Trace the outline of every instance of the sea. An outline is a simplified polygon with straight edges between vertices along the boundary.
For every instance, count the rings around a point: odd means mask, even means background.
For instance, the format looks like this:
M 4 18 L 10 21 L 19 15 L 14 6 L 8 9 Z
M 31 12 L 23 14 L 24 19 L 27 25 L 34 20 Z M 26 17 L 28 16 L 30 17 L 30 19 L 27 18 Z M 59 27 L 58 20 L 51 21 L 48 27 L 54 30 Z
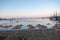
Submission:
M 0 30 L 27 30 L 28 29 L 27 25 L 31 24 L 32 25 L 35 27 L 36 27 L 36 25 L 40 24 L 46 26 L 47 28 L 48 29 L 53 27 L 56 23 L 55 21 L 52 21 L 48 19 L 16 19 L 14 20 L 0 20 L 0 25 L 5 25 L 3 26 L 9 25 L 13 25 L 11 27 L 5 28 L 4 28 L 0 26 Z M 24 25 L 19 29 L 12 29 L 17 25 L 22 25 L 20 24 Z M 36 29 L 38 29 L 37 27 Z

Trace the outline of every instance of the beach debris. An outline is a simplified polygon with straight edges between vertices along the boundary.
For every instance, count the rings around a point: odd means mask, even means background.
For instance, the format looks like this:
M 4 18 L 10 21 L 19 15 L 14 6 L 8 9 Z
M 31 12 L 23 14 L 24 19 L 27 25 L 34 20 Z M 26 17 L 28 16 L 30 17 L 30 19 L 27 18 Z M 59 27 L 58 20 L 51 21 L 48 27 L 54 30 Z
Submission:
M 11 25 L 0 25 L 0 27 L 4 28 L 8 28 L 13 26 Z
M 30 24 L 26 26 L 30 28 L 28 29 L 32 29 L 36 28 L 32 25 Z
M 53 29 L 60 29 L 60 24 L 55 24 L 53 27 Z
M 47 23 L 47 25 L 50 25 L 50 23 Z
M 3 28 L 8 28 L 10 26 L 5 25 L 7 26 L 3 26 Z
M 40 29 L 46 29 L 47 27 L 43 25 L 39 24 L 35 26 L 38 27 Z
M 21 25 L 17 25 L 12 29 L 20 29 L 21 27 L 22 25 L 23 27 L 22 23 Z

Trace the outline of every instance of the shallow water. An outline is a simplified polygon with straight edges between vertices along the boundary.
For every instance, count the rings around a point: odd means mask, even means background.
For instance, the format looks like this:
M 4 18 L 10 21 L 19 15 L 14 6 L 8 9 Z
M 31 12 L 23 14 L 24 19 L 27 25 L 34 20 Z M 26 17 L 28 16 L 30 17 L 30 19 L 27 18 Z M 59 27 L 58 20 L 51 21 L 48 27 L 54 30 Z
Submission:
M 36 24 L 41 24 L 47 26 L 47 28 L 53 28 L 51 27 L 55 25 L 55 22 L 53 21 L 48 20 L 50 19 L 19 19 L 17 20 L 11 20 L 13 21 L 6 20 L 2 20 L 0 21 L 0 25 L 12 25 L 12 27 L 6 28 L 4 28 L 0 27 L 0 30 L 12 30 L 12 28 L 13 28 L 17 25 L 18 25 L 22 24 L 23 26 L 18 30 L 28 29 L 27 25 L 30 24 L 34 26 L 38 25 Z M 47 25 L 47 23 L 50 23 L 50 25 Z M 17 22 L 18 20 L 18 24 Z

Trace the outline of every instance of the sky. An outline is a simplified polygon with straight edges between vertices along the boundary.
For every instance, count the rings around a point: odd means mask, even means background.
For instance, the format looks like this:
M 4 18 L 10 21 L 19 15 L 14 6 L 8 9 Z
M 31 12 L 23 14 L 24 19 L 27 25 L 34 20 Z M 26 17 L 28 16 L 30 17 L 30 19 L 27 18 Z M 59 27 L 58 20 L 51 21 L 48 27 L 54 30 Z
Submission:
M 0 16 L 1 18 L 5 18 L 18 17 L 23 18 L 24 17 L 31 18 L 35 17 L 33 18 L 38 17 L 46 17 L 50 16 L 54 14 L 54 12 L 58 11 L 59 13 L 60 9 L 60 0 L 0 0 Z

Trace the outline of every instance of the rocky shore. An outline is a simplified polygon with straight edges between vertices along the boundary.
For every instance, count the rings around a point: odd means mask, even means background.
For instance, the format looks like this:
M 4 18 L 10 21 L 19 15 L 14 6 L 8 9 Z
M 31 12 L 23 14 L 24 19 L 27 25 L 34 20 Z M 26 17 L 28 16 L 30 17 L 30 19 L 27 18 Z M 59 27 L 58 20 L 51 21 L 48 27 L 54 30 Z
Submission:
M 52 27 L 54 28 L 48 29 L 47 28 L 47 27 L 43 25 L 39 24 L 34 27 L 34 26 L 30 24 L 26 26 L 28 27 L 28 29 L 20 30 L 15 30 L 20 28 L 24 25 L 17 25 L 12 29 L 16 29 L 14 30 L 0 30 L 0 40 L 60 40 L 60 24 L 57 24 Z M 39 29 L 36 29 L 37 26 Z
M 37 30 L 14 30 L 4 31 L 0 31 L 0 39 L 3 38 L 2 40 L 23 40 L 21 39 L 19 38 L 21 37 L 22 38 L 26 38 L 24 40 L 60 40 L 60 31 L 57 31 L 53 29 L 47 29 L 41 30 L 35 29 Z

